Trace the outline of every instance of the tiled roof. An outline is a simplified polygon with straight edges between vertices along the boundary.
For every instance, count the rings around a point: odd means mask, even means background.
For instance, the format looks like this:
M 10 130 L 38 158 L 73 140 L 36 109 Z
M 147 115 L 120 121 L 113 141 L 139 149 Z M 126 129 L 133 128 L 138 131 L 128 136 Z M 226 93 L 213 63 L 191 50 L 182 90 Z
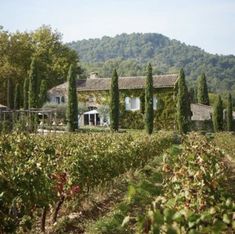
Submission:
M 77 84 L 77 90 L 80 91 L 84 91 L 109 90 L 111 85 L 111 78 L 89 78 L 85 80 L 78 79 L 76 82 Z M 145 87 L 145 77 L 143 76 L 138 76 L 136 77 L 119 77 L 119 88 L 120 90 L 129 89 L 141 89 Z M 153 87 L 156 88 L 161 88 L 174 87 L 178 78 L 178 75 L 174 74 L 171 74 L 167 75 L 154 75 L 153 78 Z M 67 82 L 64 83 L 55 87 L 50 90 L 49 89 L 49 93 L 55 93 L 53 92 L 59 93 L 63 93 L 66 89 L 67 91 Z

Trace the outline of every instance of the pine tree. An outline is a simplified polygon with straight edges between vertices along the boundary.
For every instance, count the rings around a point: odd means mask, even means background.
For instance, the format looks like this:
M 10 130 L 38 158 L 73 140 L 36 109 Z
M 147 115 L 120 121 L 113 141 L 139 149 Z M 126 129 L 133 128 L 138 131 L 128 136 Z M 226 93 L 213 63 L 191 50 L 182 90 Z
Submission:
M 9 78 L 7 82 L 7 104 L 8 108 L 12 109 L 14 106 L 13 91 L 13 87 L 11 78 Z
M 222 100 L 220 95 L 218 96 L 213 108 L 213 124 L 214 130 L 215 132 L 222 131 L 223 129 L 223 105 Z
M 147 75 L 145 87 L 145 127 L 146 131 L 148 134 L 152 134 L 153 130 L 153 120 L 154 116 L 153 105 L 153 83 L 152 68 L 151 64 L 149 64 L 147 70 Z
M 33 59 L 31 63 L 30 69 L 29 80 L 29 93 L 28 102 L 29 108 L 37 108 L 38 104 L 38 91 L 37 93 L 38 87 L 37 88 L 38 79 L 37 68 L 35 59 Z
M 209 100 L 207 84 L 206 77 L 204 73 L 200 76 L 200 77 L 198 81 L 197 97 L 198 103 L 206 105 L 209 105 Z
M 178 128 L 181 133 L 186 133 L 189 131 L 190 125 L 190 119 L 191 115 L 190 104 L 187 86 L 185 80 L 185 75 L 183 69 L 181 69 L 179 78 L 178 83 L 177 103 L 177 122 Z
M 68 102 L 66 114 L 67 120 L 67 127 L 68 131 L 72 132 L 76 130 L 78 127 L 78 104 L 76 86 L 76 75 L 75 66 L 72 64 L 71 63 L 69 70 L 67 79 L 68 81 Z
M 42 80 L 40 85 L 39 100 L 39 104 L 41 108 L 46 101 L 47 99 L 47 84 L 46 80 Z
M 111 130 L 116 131 L 118 131 L 119 125 L 119 90 L 118 79 L 118 75 L 116 69 L 114 69 L 112 76 L 111 84 L 110 97 L 110 126 Z
M 20 87 L 18 83 L 17 83 L 15 87 L 14 103 L 14 109 L 17 110 L 20 108 Z
M 233 121 L 232 108 L 233 104 L 232 103 L 232 97 L 230 92 L 228 95 L 228 99 L 227 114 L 227 129 L 228 131 L 232 131 L 233 129 Z
M 23 90 L 24 88 L 23 93 L 23 105 L 25 110 L 29 109 L 28 108 L 28 104 L 29 92 L 29 80 L 27 77 L 24 79 L 24 83 Z

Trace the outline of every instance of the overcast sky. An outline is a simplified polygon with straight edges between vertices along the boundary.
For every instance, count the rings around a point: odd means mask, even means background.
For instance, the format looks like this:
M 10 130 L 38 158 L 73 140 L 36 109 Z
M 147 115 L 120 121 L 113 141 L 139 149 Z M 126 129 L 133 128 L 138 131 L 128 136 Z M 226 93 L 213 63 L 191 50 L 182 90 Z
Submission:
M 62 33 L 64 42 L 74 41 L 82 39 L 95 38 L 99 38 L 105 35 L 110 36 L 114 36 L 121 33 L 144 32 L 151 32 L 160 33 L 167 36 L 181 41 L 191 45 L 195 45 L 202 48 L 208 52 L 220 54 L 235 54 L 235 0 L 0 0 L 0 23 L 5 29 L 13 32 L 17 30 L 23 31 L 36 29 L 43 24 L 50 25 Z

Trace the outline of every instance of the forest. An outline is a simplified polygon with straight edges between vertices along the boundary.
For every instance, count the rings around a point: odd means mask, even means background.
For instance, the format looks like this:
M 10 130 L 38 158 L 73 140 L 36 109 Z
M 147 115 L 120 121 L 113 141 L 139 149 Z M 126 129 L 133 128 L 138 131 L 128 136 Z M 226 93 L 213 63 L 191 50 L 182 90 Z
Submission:
M 146 63 L 151 62 L 154 74 L 178 73 L 180 68 L 183 67 L 190 87 L 195 83 L 198 76 L 205 72 L 207 77 L 208 84 L 210 92 L 218 92 L 222 93 L 226 91 L 231 91 L 235 90 L 235 56 L 231 55 L 227 56 L 214 54 L 210 54 L 195 46 L 190 46 L 176 40 L 172 40 L 167 37 L 160 34 L 152 33 L 134 33 L 130 34 L 123 34 L 112 37 L 105 36 L 100 39 L 93 39 L 69 42 L 68 46 L 77 52 L 81 60 L 82 64 L 88 75 L 92 71 L 97 71 L 101 77 L 109 77 L 113 69 L 117 67 L 119 76 L 123 76 L 146 75 Z

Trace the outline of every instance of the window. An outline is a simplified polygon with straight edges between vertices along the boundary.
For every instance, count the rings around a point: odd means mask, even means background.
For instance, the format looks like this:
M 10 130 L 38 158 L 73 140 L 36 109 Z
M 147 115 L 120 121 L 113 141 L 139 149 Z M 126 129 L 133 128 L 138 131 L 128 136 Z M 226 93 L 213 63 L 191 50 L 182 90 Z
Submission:
M 55 103 L 59 104 L 64 103 L 65 103 L 65 97 L 63 96 L 56 96 L 55 99 Z
M 126 110 L 140 110 L 140 98 L 138 97 L 126 97 L 125 100 L 125 104 Z
M 153 96 L 153 109 L 156 110 L 157 110 L 157 100 L 156 96 Z
M 60 97 L 55 97 L 55 100 L 57 104 L 60 104 Z

